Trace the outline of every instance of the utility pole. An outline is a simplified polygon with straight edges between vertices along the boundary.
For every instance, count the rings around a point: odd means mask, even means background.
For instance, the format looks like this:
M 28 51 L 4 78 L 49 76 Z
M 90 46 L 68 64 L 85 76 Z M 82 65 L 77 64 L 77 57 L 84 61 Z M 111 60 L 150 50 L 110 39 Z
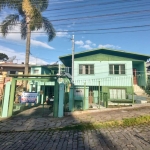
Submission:
M 61 73 L 60 69 L 61 71 L 60 64 L 60 60 L 59 62 L 59 76 Z
M 72 82 L 74 85 L 74 46 L 75 48 L 74 43 L 74 35 L 72 35 Z
M 37 57 L 35 57 L 36 59 L 36 66 L 37 64 Z

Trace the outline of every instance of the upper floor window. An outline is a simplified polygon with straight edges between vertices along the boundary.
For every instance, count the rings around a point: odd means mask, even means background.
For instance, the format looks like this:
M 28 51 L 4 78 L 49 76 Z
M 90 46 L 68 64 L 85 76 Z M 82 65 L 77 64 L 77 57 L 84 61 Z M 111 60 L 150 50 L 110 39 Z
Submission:
M 109 67 L 109 74 L 125 74 L 125 64 L 110 64 Z
M 79 74 L 94 74 L 94 65 L 92 64 L 84 65 L 86 64 L 80 64 L 79 67 Z
M 37 69 L 33 70 L 33 74 L 39 74 L 39 70 L 35 70 Z

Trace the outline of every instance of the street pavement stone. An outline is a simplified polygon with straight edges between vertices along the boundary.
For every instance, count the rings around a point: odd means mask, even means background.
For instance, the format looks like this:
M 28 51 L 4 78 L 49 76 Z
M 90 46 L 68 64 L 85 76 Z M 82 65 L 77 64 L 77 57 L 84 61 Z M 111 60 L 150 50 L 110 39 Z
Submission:
M 124 108 L 114 110 L 113 108 L 107 110 L 107 109 L 94 112 L 87 111 L 89 112 L 80 114 L 73 113 L 73 114 L 69 116 L 65 116 L 61 118 L 54 118 L 51 116 L 43 116 L 42 113 L 42 109 L 40 113 L 38 109 L 39 108 L 31 108 L 30 112 L 29 110 L 24 111 L 17 115 L 10 118 L 4 119 L 0 118 L 0 131 L 2 132 L 15 131 L 21 131 L 40 130 L 46 130 L 52 128 L 56 128 L 63 127 L 71 125 L 73 125 L 81 123 L 95 123 L 109 121 L 116 120 L 120 120 L 126 118 L 137 117 L 142 115 L 146 115 L 150 114 L 150 105 L 146 104 L 148 105 L 138 105 L 138 107 L 134 107 Z M 46 109 L 45 112 L 47 112 Z M 49 108 L 44 108 L 47 109 Z
M 122 128 L 124 127 L 112 128 L 108 128 L 98 129 L 83 131 L 44 131 L 20 132 L 0 133 L 0 150 L 5 150 L 9 149 L 13 150 L 17 149 L 22 150 L 29 150 L 27 149 L 34 150 L 74 150 L 72 149 L 79 150 L 102 150 L 100 149 L 107 150 L 149 150 L 150 148 L 150 124 L 142 124 L 144 125 L 140 125 L 131 127 Z

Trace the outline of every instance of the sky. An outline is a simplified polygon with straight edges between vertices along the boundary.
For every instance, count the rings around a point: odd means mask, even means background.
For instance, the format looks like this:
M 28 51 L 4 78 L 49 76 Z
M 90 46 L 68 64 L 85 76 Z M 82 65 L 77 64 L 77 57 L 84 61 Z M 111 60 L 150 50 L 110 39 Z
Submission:
M 147 55 L 150 55 L 150 0 L 100 0 L 57 0 L 49 0 L 49 6 L 45 12 L 42 12 L 42 15 L 50 20 L 54 27 L 56 32 L 56 37 L 50 42 L 48 42 L 48 38 L 44 30 L 42 29 L 32 32 L 31 40 L 30 59 L 30 64 L 36 64 L 40 65 L 49 64 L 59 61 L 59 56 L 63 56 L 72 53 L 72 34 L 75 38 L 75 53 L 78 52 L 100 48 L 107 48 L 117 50 L 122 50 L 131 52 L 135 52 Z M 10 32 L 16 32 L 14 33 L 10 33 L 4 38 L 0 32 L 0 53 L 4 53 L 8 55 L 9 58 L 15 56 L 14 63 L 19 63 L 24 62 L 25 56 L 26 44 L 26 40 L 21 40 L 20 29 L 20 25 L 18 24 L 12 28 Z M 0 11 L 0 25 L 2 22 L 9 14 L 16 14 L 17 12 L 13 10 L 7 8 Z

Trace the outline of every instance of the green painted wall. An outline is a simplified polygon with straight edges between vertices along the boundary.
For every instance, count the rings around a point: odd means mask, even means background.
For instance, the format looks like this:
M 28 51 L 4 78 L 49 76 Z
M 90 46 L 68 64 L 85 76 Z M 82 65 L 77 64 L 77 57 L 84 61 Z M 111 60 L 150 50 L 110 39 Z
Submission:
M 130 86 L 124 86 L 120 87 L 116 86 L 103 86 L 102 88 L 102 92 L 104 92 L 108 93 L 108 100 L 110 98 L 109 95 L 109 89 L 125 89 L 127 95 L 131 95 L 132 93 L 132 87 Z
M 98 86 L 99 82 L 97 81 L 100 81 L 100 86 L 131 86 L 132 67 L 132 61 L 87 61 L 75 61 L 74 64 L 74 73 L 75 85 L 84 85 L 85 82 L 87 86 L 91 85 Z M 125 75 L 110 75 L 109 72 L 109 64 L 125 64 L 125 67 L 126 71 Z M 94 74 L 92 75 L 84 74 L 86 75 L 79 74 L 79 64 L 94 64 Z
M 103 54 L 102 53 L 98 54 L 95 54 L 87 56 L 85 56 L 73 59 L 76 61 L 137 61 L 137 59 L 133 59 L 132 57 L 132 59 L 127 57 L 120 56 L 116 56 L 107 54 Z
M 130 86 L 124 86 L 120 87 L 116 86 L 103 86 L 102 88 L 102 92 L 106 92 L 109 93 L 109 89 L 119 89 L 117 88 L 121 89 L 119 88 L 124 89 L 126 90 L 126 93 L 130 93 L 131 95 L 132 91 L 132 87 Z

